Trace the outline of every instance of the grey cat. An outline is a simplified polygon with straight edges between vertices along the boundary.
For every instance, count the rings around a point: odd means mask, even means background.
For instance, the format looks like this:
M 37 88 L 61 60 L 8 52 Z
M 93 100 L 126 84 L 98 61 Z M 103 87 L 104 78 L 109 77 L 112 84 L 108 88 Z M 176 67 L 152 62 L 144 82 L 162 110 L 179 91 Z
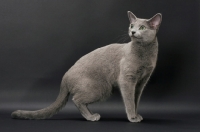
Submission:
M 35 119 L 42 119 L 49 118 L 58 112 L 66 103 L 68 99 L 69 94 L 73 95 L 72 99 L 76 106 L 79 110 L 82 115 L 86 120 L 93 121 L 97 121 L 100 119 L 100 115 L 97 113 L 92 113 L 87 107 L 87 105 L 98 101 L 104 100 L 110 96 L 112 91 L 112 88 L 117 86 L 120 90 L 123 98 L 128 119 L 131 122 L 139 122 L 143 120 L 142 116 L 137 113 L 137 111 L 141 95 L 145 86 L 151 75 L 156 65 L 158 49 L 158 43 L 156 35 L 158 31 L 163 16 L 159 13 L 154 16 L 150 19 L 141 19 L 136 17 L 132 12 L 128 11 L 128 15 L 130 22 L 128 33 L 131 39 L 130 43 L 120 44 L 111 44 L 93 51 L 80 58 L 65 74 L 62 80 L 61 85 L 60 92 L 55 102 L 49 106 L 40 110 L 34 111 L 29 111 L 19 110 L 15 111 L 11 114 L 12 118 Z

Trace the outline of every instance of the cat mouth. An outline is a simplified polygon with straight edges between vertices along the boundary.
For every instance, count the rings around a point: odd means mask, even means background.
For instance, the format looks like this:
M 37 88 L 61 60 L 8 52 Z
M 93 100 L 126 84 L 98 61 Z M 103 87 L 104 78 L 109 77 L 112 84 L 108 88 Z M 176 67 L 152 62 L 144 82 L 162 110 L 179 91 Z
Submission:
M 133 35 L 132 36 L 132 37 L 138 39 L 142 39 L 142 37 L 137 37 Z

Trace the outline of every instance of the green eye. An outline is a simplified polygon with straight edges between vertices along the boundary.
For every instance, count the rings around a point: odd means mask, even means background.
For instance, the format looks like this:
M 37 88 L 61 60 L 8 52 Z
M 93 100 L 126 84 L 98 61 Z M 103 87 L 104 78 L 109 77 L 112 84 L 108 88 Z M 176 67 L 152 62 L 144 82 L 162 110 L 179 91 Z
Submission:
M 132 28 L 135 26 L 132 24 L 129 26 Z
M 147 28 L 143 25 L 138 29 L 141 30 L 145 30 Z

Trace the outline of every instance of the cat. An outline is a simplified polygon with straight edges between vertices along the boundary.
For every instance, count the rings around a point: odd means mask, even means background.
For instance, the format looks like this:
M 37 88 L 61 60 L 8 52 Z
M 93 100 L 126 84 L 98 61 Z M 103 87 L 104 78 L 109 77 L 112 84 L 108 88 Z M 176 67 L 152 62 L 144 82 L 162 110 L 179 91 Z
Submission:
M 49 106 L 40 110 L 32 111 L 18 110 L 13 112 L 11 115 L 12 118 L 33 119 L 43 119 L 52 117 L 55 114 L 63 107 L 64 107 L 67 101 L 70 93 L 72 95 L 72 99 L 74 103 L 79 110 L 82 115 L 86 120 L 93 121 L 97 121 L 100 119 L 100 115 L 97 113 L 92 113 L 87 107 L 87 105 L 95 102 L 104 100 L 108 98 L 111 94 L 113 87 L 119 87 L 123 100 L 128 119 L 131 122 L 139 122 L 143 120 L 143 117 L 137 113 L 137 111 L 141 95 L 145 86 L 149 79 L 156 65 L 158 50 L 158 43 L 156 35 L 160 26 L 162 19 L 162 15 L 158 13 L 149 19 L 141 19 L 136 17 L 132 12 L 128 11 L 128 16 L 130 23 L 128 33 L 131 39 L 130 43 L 118 44 L 111 44 L 95 50 L 87 54 L 82 57 L 67 71 L 63 77 L 59 94 L 55 102 Z

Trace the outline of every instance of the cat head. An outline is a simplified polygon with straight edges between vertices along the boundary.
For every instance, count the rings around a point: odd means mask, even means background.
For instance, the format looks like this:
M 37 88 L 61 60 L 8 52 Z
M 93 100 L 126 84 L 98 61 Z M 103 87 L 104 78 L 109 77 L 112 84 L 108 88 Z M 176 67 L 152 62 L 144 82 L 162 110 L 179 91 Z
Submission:
M 149 19 L 141 19 L 136 17 L 132 12 L 128 11 L 128 15 L 130 23 L 129 30 L 129 36 L 130 36 L 132 41 L 135 41 L 143 43 L 151 43 L 156 37 L 156 33 L 157 33 L 162 20 L 162 15 L 159 13 L 158 13 L 151 18 Z

